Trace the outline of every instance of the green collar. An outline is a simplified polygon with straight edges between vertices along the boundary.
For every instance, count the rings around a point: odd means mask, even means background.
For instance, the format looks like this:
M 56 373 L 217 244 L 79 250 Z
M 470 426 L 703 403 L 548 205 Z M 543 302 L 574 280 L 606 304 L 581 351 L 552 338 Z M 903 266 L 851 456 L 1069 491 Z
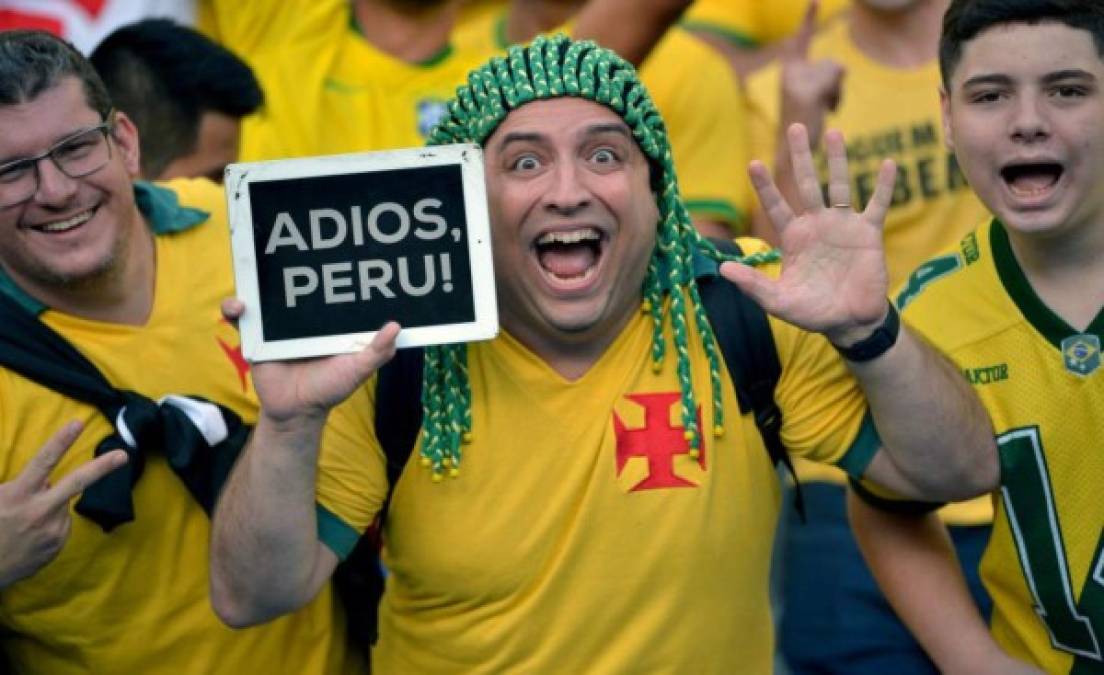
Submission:
M 427 68 L 431 68 L 443 62 L 452 55 L 454 49 L 451 42 L 446 44 L 436 53 L 421 61 L 411 64 L 420 67 Z M 363 41 L 368 42 L 364 35 L 364 32 L 356 16 L 351 4 L 349 6 L 349 28 Z
M 1099 337 L 1104 336 L 1104 308 L 1096 316 L 1084 332 L 1077 331 L 1051 310 L 1037 295 L 1015 257 L 1004 225 L 998 219 L 993 219 L 990 228 L 991 248 L 997 272 L 1003 286 L 1011 299 L 1030 324 L 1052 344 L 1061 351 L 1063 340 L 1069 337 L 1082 334 L 1094 334 Z
M 142 181 L 134 182 L 135 203 L 154 235 L 172 234 L 187 230 L 206 221 L 209 217 L 209 213 L 195 208 L 180 206 L 177 194 L 166 188 Z M 0 269 L 0 292 L 4 292 L 32 314 L 38 315 L 47 309 L 46 305 L 37 300 L 18 287 L 3 269 Z

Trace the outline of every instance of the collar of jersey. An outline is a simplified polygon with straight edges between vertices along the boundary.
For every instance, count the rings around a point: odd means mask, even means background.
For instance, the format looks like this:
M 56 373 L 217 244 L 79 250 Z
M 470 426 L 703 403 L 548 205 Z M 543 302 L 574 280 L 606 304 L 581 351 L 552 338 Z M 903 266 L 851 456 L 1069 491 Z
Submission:
M 1015 257 L 1004 225 L 998 219 L 993 219 L 990 228 L 990 244 L 997 273 L 1007 293 L 1030 324 L 1053 345 L 1060 350 L 1062 341 L 1071 336 L 1082 334 L 1094 334 L 1098 337 L 1104 336 L 1104 307 L 1096 316 L 1084 331 L 1079 331 L 1070 326 L 1065 320 L 1053 312 L 1037 295 Z
M 135 203 L 156 236 L 181 232 L 207 221 L 209 213 L 198 209 L 180 206 L 177 194 L 171 190 L 142 181 L 134 183 Z M 19 288 L 4 271 L 0 268 L 0 292 L 4 292 L 32 314 L 38 315 L 45 311 L 48 307 Z

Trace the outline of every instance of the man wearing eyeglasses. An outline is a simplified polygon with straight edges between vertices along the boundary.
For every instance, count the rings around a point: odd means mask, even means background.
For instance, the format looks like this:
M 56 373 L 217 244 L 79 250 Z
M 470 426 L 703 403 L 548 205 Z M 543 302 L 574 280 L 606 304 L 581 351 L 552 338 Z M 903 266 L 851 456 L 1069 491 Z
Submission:
M 0 301 L 0 323 L 30 314 L 74 347 L 116 388 L 150 403 L 172 393 L 197 397 L 222 405 L 248 425 L 256 420 L 258 405 L 233 327 L 221 320 L 220 299 L 234 294 L 223 190 L 206 180 L 181 180 L 162 185 L 132 182 L 139 169 L 139 132 L 124 113 L 113 111 L 107 92 L 89 64 L 70 45 L 42 32 L 0 32 Z M 121 429 L 130 417 L 109 420 L 95 407 L 0 367 L 0 652 L 20 673 L 354 673 L 363 667 L 346 648 L 339 610 L 328 592 L 296 614 L 260 627 L 234 631 L 221 625 L 207 601 L 209 515 L 163 454 L 174 432 L 159 420 L 157 442 L 147 445 L 141 435 L 124 454 Z M 103 512 L 80 507 L 95 492 L 123 500 L 127 514 L 105 519 Z M 164 403 L 148 407 L 161 420 Z

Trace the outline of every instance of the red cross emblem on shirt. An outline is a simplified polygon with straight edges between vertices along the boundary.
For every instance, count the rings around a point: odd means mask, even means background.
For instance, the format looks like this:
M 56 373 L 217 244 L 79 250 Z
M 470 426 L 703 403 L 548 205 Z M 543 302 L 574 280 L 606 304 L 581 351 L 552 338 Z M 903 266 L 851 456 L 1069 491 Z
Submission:
M 644 457 L 648 459 L 649 472 L 647 477 L 632 487 L 630 491 L 685 487 L 698 487 L 695 483 L 685 480 L 674 473 L 674 458 L 678 455 L 690 455 L 689 441 L 684 437 L 685 429 L 681 426 L 672 426 L 670 422 L 671 408 L 680 404 L 680 394 L 676 392 L 646 394 L 633 394 L 625 396 L 645 409 L 645 425 L 638 429 L 629 429 L 615 411 L 613 417 L 616 439 L 617 474 L 621 475 L 628 460 L 634 457 Z M 704 470 L 706 466 L 706 448 L 703 439 L 697 463 Z M 696 410 L 697 424 L 701 429 L 701 409 Z

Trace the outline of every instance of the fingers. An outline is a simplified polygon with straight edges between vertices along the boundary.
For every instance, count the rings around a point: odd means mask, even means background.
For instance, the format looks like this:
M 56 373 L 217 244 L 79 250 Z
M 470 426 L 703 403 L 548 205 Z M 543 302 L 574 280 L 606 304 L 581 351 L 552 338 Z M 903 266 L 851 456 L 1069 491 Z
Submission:
M 767 216 L 775 230 L 780 233 L 790 221 L 794 219 L 795 215 L 789 204 L 788 204 L 775 183 L 768 168 L 760 161 L 756 160 L 750 163 L 748 170 L 749 176 L 757 195 L 762 210 Z
M 807 6 L 800 25 L 792 40 L 792 48 L 789 56 L 794 59 L 807 60 L 808 57 L 809 47 L 816 29 L 816 19 L 818 11 L 818 0 L 810 0 Z
M 805 211 L 815 210 L 824 207 L 823 197 L 811 150 L 807 128 L 803 125 L 795 122 L 787 130 L 787 138 L 795 183 Z
M 829 175 L 828 193 L 829 197 L 829 205 L 833 207 L 852 204 L 851 199 L 850 180 L 845 142 L 841 132 L 834 130 L 829 130 L 825 135 L 825 146 Z
M 739 287 L 742 292 L 756 302 L 768 313 L 775 314 L 778 308 L 778 297 L 777 282 L 761 272 L 745 264 L 733 262 L 725 262 L 720 265 L 719 270 L 722 276 Z
M 72 445 L 83 429 L 83 423 L 75 420 L 65 425 L 51 436 L 30 461 L 16 480 L 22 484 L 29 490 L 35 490 L 46 484 L 48 477 L 61 459 Z
M 885 220 L 889 209 L 892 203 L 897 175 L 897 165 L 892 159 L 885 159 L 879 170 L 876 188 L 863 214 L 867 221 L 880 227 L 884 227 Z
M 127 453 L 120 449 L 106 453 L 87 462 L 65 476 L 44 494 L 51 504 L 58 507 L 68 504 L 69 500 L 78 495 L 85 489 L 109 473 L 124 465 L 127 461 Z
M 243 302 L 237 298 L 227 298 L 222 301 L 220 308 L 225 320 L 233 325 L 237 328 L 238 321 L 245 311 L 245 306 Z
M 353 355 L 357 362 L 357 370 L 364 377 L 368 377 L 380 367 L 394 356 L 396 348 L 396 340 L 401 329 L 398 323 L 391 321 L 380 328 L 369 344 L 361 351 Z

